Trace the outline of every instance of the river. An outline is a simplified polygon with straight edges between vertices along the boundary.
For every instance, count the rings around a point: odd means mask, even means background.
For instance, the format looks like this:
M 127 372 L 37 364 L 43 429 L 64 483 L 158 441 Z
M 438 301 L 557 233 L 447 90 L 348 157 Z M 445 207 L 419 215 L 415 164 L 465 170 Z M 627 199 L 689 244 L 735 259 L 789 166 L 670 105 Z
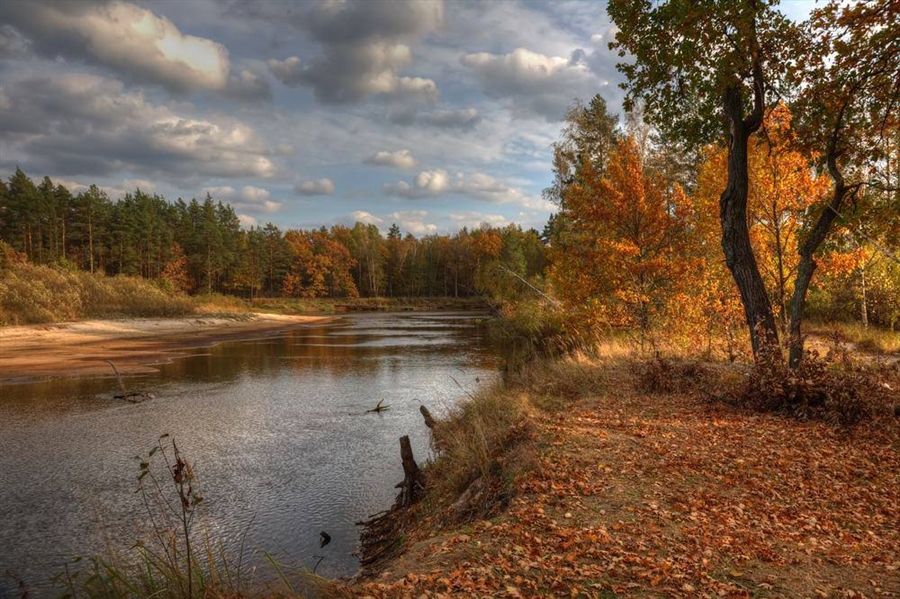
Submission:
M 258 566 L 257 578 L 273 578 L 261 551 L 272 553 L 280 562 L 310 568 L 327 577 L 352 575 L 356 570 L 357 521 L 390 506 L 402 476 L 397 438 L 408 433 L 420 464 L 431 455 L 419 407 L 424 404 L 438 415 L 496 375 L 498 359 L 478 321 L 485 315 L 473 313 L 350 314 L 329 322 L 310 325 L 263 339 L 224 343 L 160 365 L 158 374 L 127 378 L 128 387 L 152 393 L 155 399 L 133 404 L 111 398 L 118 388 L 113 377 L 60 379 L 0 387 L 0 598 L 18 596 L 16 577 L 26 581 L 32 596 L 58 595 L 49 581 L 72 557 L 127 552 L 137 540 L 151 541 L 147 515 L 137 488 L 138 455 L 146 456 L 161 434 L 169 434 L 194 468 L 204 500 L 195 527 L 202 527 L 233 556 L 244 543 L 243 561 Z M 365 413 L 383 398 L 389 409 L 381 413 Z M 319 548 L 321 530 L 331 535 L 331 544 Z

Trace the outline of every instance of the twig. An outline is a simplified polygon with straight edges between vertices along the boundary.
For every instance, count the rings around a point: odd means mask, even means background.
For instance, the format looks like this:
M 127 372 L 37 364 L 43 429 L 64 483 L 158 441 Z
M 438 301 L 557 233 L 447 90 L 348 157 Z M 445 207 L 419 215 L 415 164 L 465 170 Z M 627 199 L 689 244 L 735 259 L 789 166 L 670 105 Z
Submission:
M 549 296 L 516 273 L 503 265 L 498 265 L 501 271 L 514 277 L 532 290 L 534 291 L 557 307 L 561 306 L 560 302 Z
M 314 575 L 316 572 L 317 568 L 320 564 L 325 558 L 325 556 L 323 556 L 313 555 L 314 558 L 318 558 L 318 560 L 315 565 L 312 571 Z
M 118 384 L 121 390 L 123 395 L 127 396 L 128 394 L 127 390 L 125 386 L 124 381 L 118 370 L 111 360 L 103 360 L 111 366 L 117 378 Z
M 375 407 L 366 411 L 365 413 L 379 413 L 388 409 L 389 409 L 389 405 L 386 406 L 382 405 L 384 398 L 381 398 Z

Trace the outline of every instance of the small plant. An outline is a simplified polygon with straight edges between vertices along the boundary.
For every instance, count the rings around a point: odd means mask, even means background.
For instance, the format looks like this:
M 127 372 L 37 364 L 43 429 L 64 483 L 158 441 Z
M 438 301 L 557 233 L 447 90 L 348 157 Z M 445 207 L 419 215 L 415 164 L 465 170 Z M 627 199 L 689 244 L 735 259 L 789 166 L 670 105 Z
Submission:
M 132 547 L 137 558 L 128 560 L 116 555 L 105 557 L 77 558 L 67 565 L 61 580 L 71 597 L 82 595 L 93 597 L 154 596 L 185 598 L 240 594 L 242 569 L 240 559 L 234 568 L 222 548 L 216 548 L 207 534 L 199 545 L 195 542 L 198 535 L 194 528 L 203 500 L 193 468 L 183 456 L 174 440 L 163 434 L 147 455 L 134 457 L 139 461 L 136 493 L 140 494 L 149 520 L 153 527 L 152 544 L 139 541 Z

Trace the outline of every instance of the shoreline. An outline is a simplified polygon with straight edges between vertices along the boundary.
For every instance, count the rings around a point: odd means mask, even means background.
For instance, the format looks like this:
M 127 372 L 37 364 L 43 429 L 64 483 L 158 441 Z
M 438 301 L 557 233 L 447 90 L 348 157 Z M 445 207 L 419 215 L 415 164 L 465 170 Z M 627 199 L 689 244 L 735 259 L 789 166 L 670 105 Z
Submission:
M 305 325 L 332 320 L 334 316 L 307 316 L 255 313 L 246 315 L 224 316 L 195 315 L 179 318 L 148 318 L 100 319 L 50 324 L 0 327 L 0 387 L 31 382 L 42 379 L 105 375 L 111 374 L 111 368 L 104 360 L 111 360 L 122 374 L 137 374 L 157 371 L 154 365 L 179 357 L 186 350 L 213 345 L 225 341 L 260 338 Z

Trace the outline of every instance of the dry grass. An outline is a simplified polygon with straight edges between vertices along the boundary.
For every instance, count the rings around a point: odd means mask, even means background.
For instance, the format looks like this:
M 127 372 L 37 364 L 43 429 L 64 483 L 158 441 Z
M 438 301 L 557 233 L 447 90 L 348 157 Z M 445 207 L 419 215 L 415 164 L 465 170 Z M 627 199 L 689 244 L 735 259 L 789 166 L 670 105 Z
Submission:
M 900 331 L 894 331 L 884 328 L 875 326 L 863 327 L 859 322 L 839 322 L 823 323 L 818 322 L 809 324 L 807 332 L 817 338 L 824 340 L 829 345 L 833 345 L 836 341 L 852 345 L 856 351 L 885 356 L 892 354 L 896 356 L 900 355 Z
M 429 510 L 446 512 L 446 520 L 455 522 L 464 521 L 494 513 L 506 505 L 509 499 L 511 486 L 517 474 L 528 467 L 528 460 L 512 460 L 518 446 L 531 437 L 528 414 L 530 406 L 525 394 L 495 388 L 480 393 L 455 409 L 433 428 L 433 443 L 439 457 L 425 469 Z
M 193 313 L 194 307 L 192 300 L 184 294 L 171 292 L 147 280 L 130 277 L 111 277 L 24 263 L 11 265 L 3 269 L 0 278 L 0 325 L 17 325 L 68 321 L 88 318 L 143 317 L 171 317 Z

